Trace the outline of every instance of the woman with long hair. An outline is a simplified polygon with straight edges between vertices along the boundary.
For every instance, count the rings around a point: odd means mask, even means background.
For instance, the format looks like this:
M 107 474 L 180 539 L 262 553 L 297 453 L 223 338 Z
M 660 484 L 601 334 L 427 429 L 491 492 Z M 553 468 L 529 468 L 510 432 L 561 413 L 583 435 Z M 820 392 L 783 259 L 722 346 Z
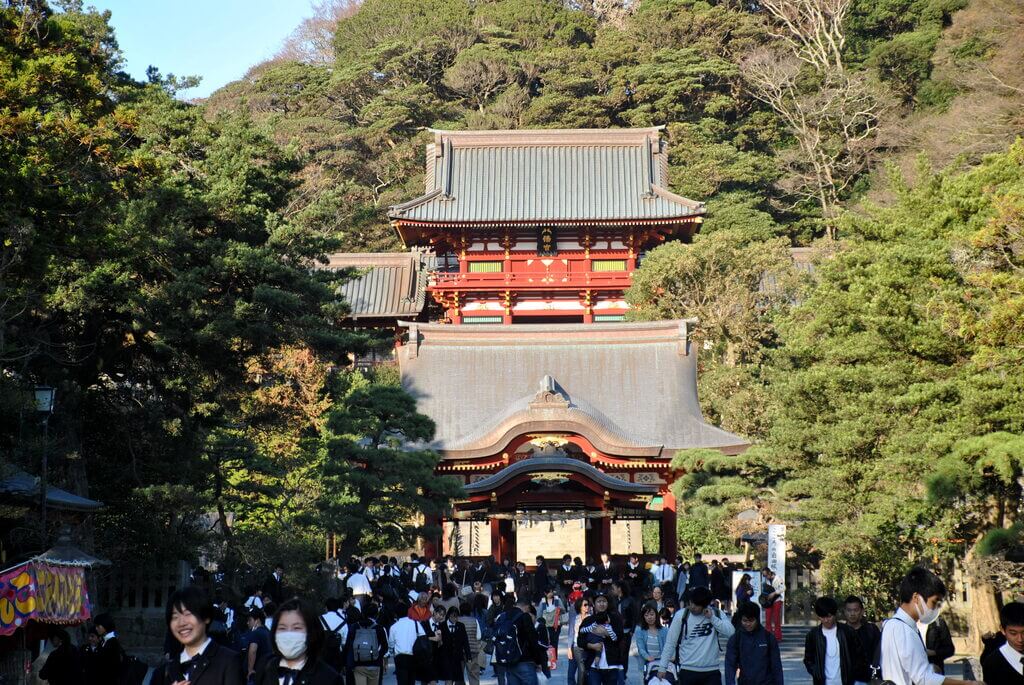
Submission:
M 567 685 L 582 685 L 586 681 L 585 672 L 585 655 L 578 645 L 579 629 L 584 620 L 593 613 L 593 603 L 589 596 L 585 596 L 577 600 L 575 607 L 576 618 L 569 636 L 569 654 L 567 674 Z
M 641 673 L 646 677 L 651 664 L 657 664 L 665 647 L 668 630 L 663 624 L 656 604 L 648 603 L 641 609 L 639 622 L 634 633 L 634 643 L 637 651 Z
M 752 585 L 750 574 L 744 573 L 735 591 L 736 606 L 738 607 L 744 603 L 747 602 L 753 601 L 754 589 Z
M 266 660 L 257 673 L 255 681 L 256 685 L 343 685 L 344 679 L 322 659 L 322 650 L 325 639 L 324 630 L 314 609 L 307 603 L 297 598 L 293 598 L 282 603 L 274 616 L 271 629 L 273 640 L 274 656 Z

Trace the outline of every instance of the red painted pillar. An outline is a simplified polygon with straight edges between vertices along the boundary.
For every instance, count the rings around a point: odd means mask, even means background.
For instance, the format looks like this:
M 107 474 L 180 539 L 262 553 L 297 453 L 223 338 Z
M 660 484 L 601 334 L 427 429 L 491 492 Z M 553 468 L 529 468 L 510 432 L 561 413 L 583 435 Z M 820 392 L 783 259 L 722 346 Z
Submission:
M 501 561 L 501 530 L 500 526 L 501 520 L 496 518 L 491 518 L 490 521 L 491 543 L 491 555 L 495 562 L 500 563 Z
M 442 520 L 440 516 L 435 514 L 426 514 L 424 517 L 424 525 L 439 528 L 442 532 L 428 533 L 423 540 L 423 555 L 429 559 L 434 559 L 440 557 L 441 543 L 443 535 Z
M 660 541 L 661 553 L 671 561 L 674 561 L 678 548 L 677 517 L 675 497 L 671 491 L 666 491 L 663 495 L 663 507 L 661 520 Z
M 600 547 L 597 553 L 611 553 L 611 518 L 606 516 L 599 518 L 600 532 Z M 595 563 L 599 560 L 595 559 Z
M 513 562 L 517 562 L 516 555 L 516 535 L 513 529 L 513 521 L 509 519 L 501 519 L 500 524 L 502 547 L 502 558 L 508 558 Z

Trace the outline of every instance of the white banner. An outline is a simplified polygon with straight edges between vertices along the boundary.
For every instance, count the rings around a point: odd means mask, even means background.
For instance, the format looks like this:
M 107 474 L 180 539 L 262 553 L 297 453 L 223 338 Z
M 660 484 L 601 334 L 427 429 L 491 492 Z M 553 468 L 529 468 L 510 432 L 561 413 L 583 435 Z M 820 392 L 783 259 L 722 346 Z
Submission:
M 785 564 L 787 551 L 786 534 L 786 526 L 781 524 L 771 524 L 768 528 L 768 548 L 767 567 L 771 569 L 776 576 L 776 580 L 773 586 L 776 591 L 781 591 L 784 598 L 786 591 L 786 569 Z M 781 614 L 781 623 L 785 624 L 785 610 L 784 605 Z

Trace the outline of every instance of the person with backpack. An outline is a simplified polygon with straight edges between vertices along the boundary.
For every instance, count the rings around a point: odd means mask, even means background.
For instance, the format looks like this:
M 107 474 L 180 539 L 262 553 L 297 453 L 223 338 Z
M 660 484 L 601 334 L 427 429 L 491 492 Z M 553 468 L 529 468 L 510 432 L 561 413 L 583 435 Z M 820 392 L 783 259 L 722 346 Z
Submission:
M 735 631 L 733 624 L 719 609 L 711 607 L 712 599 L 710 589 L 705 586 L 697 586 L 690 591 L 689 602 L 686 610 L 675 612 L 666 641 L 667 647 L 661 655 L 658 670 L 659 678 L 665 678 L 670 661 L 678 666 L 677 679 L 678 685 L 720 685 L 719 658 L 720 650 L 719 637 L 731 638 Z
M 415 684 L 416 668 L 416 644 L 419 638 L 425 635 L 422 625 L 408 615 L 408 605 L 400 604 L 397 612 L 402 615 L 391 627 L 388 632 L 389 654 L 394 658 L 397 685 L 411 685 Z
M 343 609 L 344 604 L 341 599 L 330 597 L 325 602 L 326 611 L 318 618 L 324 632 L 324 649 L 323 656 L 326 662 L 335 670 L 340 672 L 344 669 L 345 661 L 343 655 L 344 646 L 347 641 L 349 631 L 347 617 Z
M 538 614 L 545 622 L 548 644 L 555 648 L 555 654 L 557 658 L 557 648 L 562 624 L 565 620 L 565 605 L 561 598 L 556 594 L 554 586 L 549 586 L 546 591 L 537 608 Z
M 738 606 L 736 613 L 739 623 L 739 630 L 730 637 L 727 644 L 725 662 L 725 685 L 784 685 L 783 672 L 779 646 L 773 635 L 767 632 L 760 622 L 760 608 L 754 603 L 747 601 Z
M 194 685 L 242 685 L 245 681 L 241 662 L 238 653 L 215 642 L 207 632 L 215 614 L 214 607 L 205 591 L 195 586 L 189 586 L 173 593 L 166 604 L 165 618 L 170 631 L 182 648 L 177 659 L 165 665 L 162 672 L 158 671 L 151 680 L 152 685 L 175 685 L 184 682 Z
M 493 634 L 494 654 L 494 664 L 502 669 L 507 685 L 538 685 L 537 668 L 546 661 L 547 655 L 539 650 L 538 639 L 533 620 L 528 610 L 531 605 L 528 599 L 522 599 L 496 617 Z
M 376 623 L 377 609 L 376 604 L 369 604 L 363 613 L 354 607 L 350 608 L 347 615 L 349 628 L 346 642 L 342 651 L 346 656 L 346 670 L 352 672 L 355 685 L 377 685 L 384 666 L 384 658 L 387 650 L 388 638 L 384 628 Z

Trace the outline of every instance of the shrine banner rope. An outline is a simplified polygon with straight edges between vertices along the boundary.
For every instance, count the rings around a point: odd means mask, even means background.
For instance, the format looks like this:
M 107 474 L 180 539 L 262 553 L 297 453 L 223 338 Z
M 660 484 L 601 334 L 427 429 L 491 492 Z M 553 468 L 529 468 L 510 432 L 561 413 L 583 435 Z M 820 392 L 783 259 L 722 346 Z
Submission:
M 89 598 L 83 568 L 79 566 L 65 566 L 30 562 L 11 569 L 0 575 L 0 635 L 10 635 L 31 620 L 52 624 L 67 625 L 79 624 L 90 618 Z

